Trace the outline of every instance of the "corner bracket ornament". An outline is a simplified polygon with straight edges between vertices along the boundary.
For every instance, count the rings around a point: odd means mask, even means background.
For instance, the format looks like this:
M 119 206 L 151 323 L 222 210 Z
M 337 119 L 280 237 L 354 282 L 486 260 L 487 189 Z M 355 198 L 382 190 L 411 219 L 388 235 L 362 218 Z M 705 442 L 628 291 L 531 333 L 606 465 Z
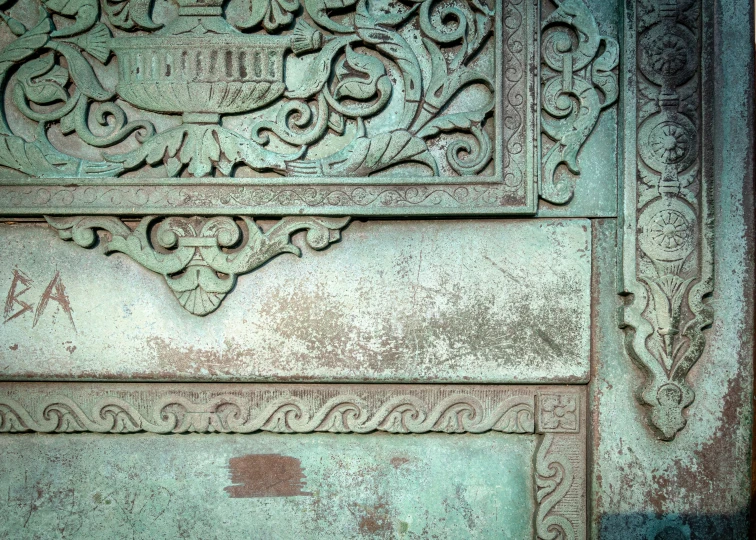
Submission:
M 541 198 L 554 204 L 566 204 L 572 199 L 575 187 L 575 176 L 580 174 L 578 156 L 587 139 L 598 123 L 601 113 L 617 101 L 619 90 L 616 69 L 619 62 L 619 44 L 615 39 L 601 35 L 596 21 L 583 0 L 553 0 L 558 8 L 542 21 L 541 124 L 543 151 L 542 170 L 539 193 Z
M 637 393 L 640 403 L 648 407 L 648 422 L 660 440 L 672 440 L 687 423 L 683 411 L 693 403 L 695 395 L 687 380 L 688 373 L 706 348 L 704 330 L 713 322 L 713 310 L 706 302 L 714 287 L 713 235 L 714 231 L 712 178 L 709 142 L 698 134 L 707 133 L 708 61 L 705 31 L 710 23 L 706 1 L 657 0 L 638 4 L 637 13 L 630 12 L 629 31 L 634 33 L 636 63 L 628 53 L 632 86 L 628 88 L 627 118 L 636 125 L 635 148 L 628 148 L 622 249 L 623 295 L 632 296 L 624 308 L 620 324 L 626 331 L 626 348 L 630 357 L 643 372 L 645 380 Z
M 253 271 L 278 255 L 289 253 L 301 256 L 301 250 L 291 243 L 291 236 L 306 230 L 305 241 L 312 249 L 321 250 L 340 240 L 340 231 L 347 226 L 351 218 L 286 217 L 264 232 L 251 218 L 243 216 L 237 220 L 227 217 L 195 218 L 147 216 L 133 229 L 116 217 L 46 217 L 47 222 L 59 232 L 61 238 L 74 241 L 78 246 L 92 248 L 98 241 L 98 230 L 105 231 L 110 237 L 104 245 L 105 253 L 120 252 L 126 254 L 147 269 L 162 275 L 184 309 L 195 315 L 204 316 L 216 310 L 226 295 L 232 291 L 238 275 Z

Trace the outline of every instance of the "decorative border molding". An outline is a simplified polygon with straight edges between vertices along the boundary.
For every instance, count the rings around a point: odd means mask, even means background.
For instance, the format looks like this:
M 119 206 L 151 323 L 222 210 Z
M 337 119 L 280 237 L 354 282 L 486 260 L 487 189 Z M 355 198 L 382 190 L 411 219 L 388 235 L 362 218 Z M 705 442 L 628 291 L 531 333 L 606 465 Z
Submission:
M 0 433 L 29 432 L 61 433 L 80 432 L 111 433 L 251 433 L 263 431 L 282 433 L 332 432 L 337 433 L 368 433 L 378 431 L 393 433 L 481 433 L 490 431 L 537 434 L 535 422 L 538 387 L 503 386 L 487 387 L 404 385 L 313 385 L 148 383 L 0 383 Z M 563 402 L 578 403 L 579 389 L 563 388 L 551 393 Z M 571 432 L 575 419 L 568 425 L 557 425 L 552 422 L 550 432 Z M 554 416 L 553 408 L 539 412 L 539 418 Z
M 536 401 L 536 432 L 540 434 L 534 463 L 536 508 L 534 519 L 535 538 L 539 540 L 570 539 L 586 538 L 587 506 L 583 494 L 587 492 L 586 479 L 586 437 L 584 409 L 585 399 L 584 394 L 564 391 L 556 388 L 537 392 Z
M 713 292 L 713 195 L 709 137 L 699 135 L 708 133 L 709 71 L 711 4 L 702 0 L 645 0 L 627 12 L 625 51 L 631 84 L 626 91 L 626 133 L 636 134 L 627 140 L 622 251 L 623 295 L 633 295 L 624 310 L 621 325 L 626 330 L 626 350 L 643 372 L 645 381 L 638 392 L 638 400 L 648 408 L 648 422 L 660 440 L 672 440 L 687 422 L 683 412 L 693 402 L 695 395 L 686 380 L 689 371 L 702 355 L 705 345 L 704 329 L 713 322 L 713 311 L 705 300 Z

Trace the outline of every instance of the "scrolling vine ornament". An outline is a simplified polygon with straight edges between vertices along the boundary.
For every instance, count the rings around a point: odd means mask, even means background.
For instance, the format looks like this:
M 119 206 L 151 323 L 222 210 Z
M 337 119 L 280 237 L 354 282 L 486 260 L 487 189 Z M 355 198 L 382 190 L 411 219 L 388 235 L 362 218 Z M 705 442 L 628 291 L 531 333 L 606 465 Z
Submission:
M 559 8 L 544 19 L 542 27 L 542 108 L 541 125 L 544 149 L 550 146 L 543 155 L 540 194 L 541 198 L 554 204 L 565 204 L 573 197 L 575 185 L 575 175 L 579 175 L 578 154 L 597 124 L 602 111 L 616 102 L 619 95 L 617 77 L 614 71 L 619 61 L 619 45 L 613 38 L 601 35 L 596 21 L 582 0 L 554 0 Z
M 683 412 L 694 400 L 694 393 L 686 379 L 690 370 L 702 355 L 705 344 L 704 329 L 712 323 L 714 313 L 705 300 L 713 291 L 713 226 L 711 173 L 708 169 L 707 148 L 699 134 L 706 131 L 703 113 L 705 100 L 702 9 L 706 3 L 699 0 L 662 0 L 641 2 L 637 15 L 637 180 L 626 189 L 626 216 L 637 215 L 624 231 L 624 292 L 633 294 L 633 301 L 625 307 L 622 324 L 627 332 L 626 344 L 629 355 L 644 372 L 646 379 L 638 394 L 640 402 L 649 407 L 648 421 L 661 440 L 671 440 L 687 424 Z

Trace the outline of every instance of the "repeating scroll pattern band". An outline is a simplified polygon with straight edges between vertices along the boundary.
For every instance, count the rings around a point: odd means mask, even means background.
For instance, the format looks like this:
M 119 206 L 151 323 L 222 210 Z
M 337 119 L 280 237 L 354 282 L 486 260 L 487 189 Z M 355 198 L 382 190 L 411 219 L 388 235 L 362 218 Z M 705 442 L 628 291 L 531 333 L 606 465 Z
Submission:
M 178 385 L 159 389 L 149 388 L 139 392 L 113 392 L 103 396 L 77 386 L 59 385 L 52 391 L 41 391 L 39 386 L 25 390 L 21 382 L 4 386 L 0 391 L 0 432 L 57 432 L 132 433 L 142 431 L 154 433 L 250 433 L 262 431 L 281 433 L 331 432 L 336 433 L 367 433 L 378 431 L 393 433 L 481 433 L 491 431 L 510 433 L 535 433 L 535 400 L 533 392 L 518 390 L 481 391 L 449 390 L 440 393 L 426 388 L 407 393 L 397 390 L 316 387 L 297 390 L 286 390 L 263 386 L 253 390 L 210 392 L 200 399 L 186 386 Z
M 622 325 L 625 329 L 628 354 L 644 373 L 645 381 L 638 393 L 640 402 L 648 408 L 648 422 L 661 440 L 671 440 L 687 424 L 683 412 L 694 400 L 694 393 L 686 379 L 691 368 L 702 355 L 705 344 L 704 330 L 713 320 L 712 308 L 704 301 L 713 291 L 713 223 L 711 174 L 707 157 L 706 124 L 707 51 L 705 35 L 707 3 L 699 0 L 645 0 L 638 3 L 631 30 L 636 47 L 637 61 L 629 80 L 638 82 L 631 91 L 635 98 L 627 107 L 634 112 L 637 129 L 636 148 L 628 149 L 629 160 L 637 164 L 634 175 L 628 167 L 624 214 L 628 222 L 624 229 L 623 268 L 624 293 L 633 297 L 625 308 Z

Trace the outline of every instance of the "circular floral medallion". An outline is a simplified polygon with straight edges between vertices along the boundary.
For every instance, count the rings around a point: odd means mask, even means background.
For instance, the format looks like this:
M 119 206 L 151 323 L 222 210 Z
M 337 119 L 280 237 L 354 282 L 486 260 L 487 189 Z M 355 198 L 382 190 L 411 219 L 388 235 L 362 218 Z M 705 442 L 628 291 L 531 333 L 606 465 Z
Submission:
M 691 234 L 690 225 L 683 215 L 679 212 L 672 210 L 663 210 L 654 216 L 651 222 L 648 233 L 652 242 L 661 248 L 667 251 L 675 251 L 685 244 Z
M 667 76 L 671 76 L 676 74 L 686 66 L 688 59 L 688 45 L 681 37 L 674 35 L 666 35 L 649 44 L 650 48 L 647 54 L 653 70 Z
M 655 153 L 660 161 L 669 164 L 678 163 L 689 151 L 690 143 L 688 135 L 682 125 L 669 122 L 660 124 L 650 133 L 649 140 Z
M 679 25 L 670 26 L 663 24 L 659 24 L 646 32 L 641 39 L 639 51 L 639 66 L 644 75 L 655 84 L 664 85 L 679 86 L 692 77 L 696 70 L 696 40 L 689 30 Z
M 695 240 L 694 231 L 696 220 L 695 215 L 687 205 L 677 199 L 658 201 L 647 208 L 642 214 L 639 220 L 639 241 L 641 249 L 652 259 L 669 262 L 682 260 L 692 252 Z
M 648 119 L 641 127 L 639 134 L 640 152 L 645 163 L 661 173 L 667 166 L 673 166 L 679 173 L 692 165 L 697 154 L 693 151 L 697 143 L 697 135 L 694 124 L 684 115 L 674 112 L 663 112 Z

